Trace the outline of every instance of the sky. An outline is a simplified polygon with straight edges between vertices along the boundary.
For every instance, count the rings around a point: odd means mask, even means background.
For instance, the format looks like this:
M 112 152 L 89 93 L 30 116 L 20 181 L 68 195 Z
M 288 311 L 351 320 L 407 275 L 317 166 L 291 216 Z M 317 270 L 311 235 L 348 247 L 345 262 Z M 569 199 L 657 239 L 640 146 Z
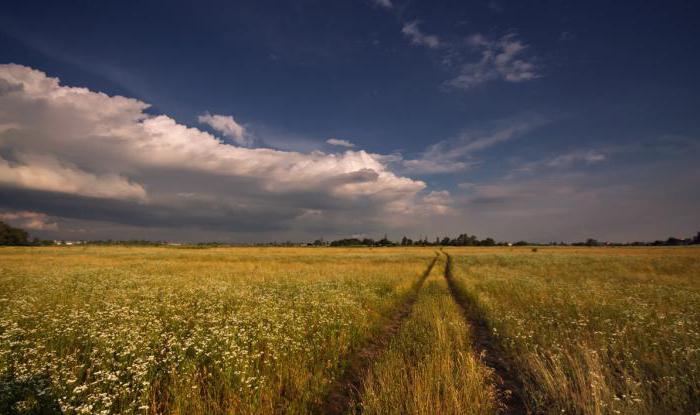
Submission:
M 582 1 L 417 1 L 413 0 L 289 1 L 235 1 L 5 2 L 0 17 L 0 219 L 42 238 L 252 242 L 389 236 L 430 237 L 467 233 L 507 241 L 649 240 L 694 235 L 700 228 L 700 6 L 694 1 L 639 2 Z

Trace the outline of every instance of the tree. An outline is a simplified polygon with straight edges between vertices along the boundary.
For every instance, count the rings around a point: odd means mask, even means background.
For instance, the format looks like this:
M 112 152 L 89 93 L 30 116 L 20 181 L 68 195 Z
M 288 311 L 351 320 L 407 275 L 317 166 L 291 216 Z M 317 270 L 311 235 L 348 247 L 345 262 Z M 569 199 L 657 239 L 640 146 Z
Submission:
M 585 243 L 586 246 L 599 246 L 600 244 L 597 240 L 592 238 L 588 238 Z
M 673 237 L 669 237 L 666 242 L 666 245 L 675 246 L 684 244 L 682 243 L 684 242 L 680 239 Z
M 693 237 L 692 244 L 700 244 L 700 232 L 698 232 L 694 238 Z
M 377 245 L 382 246 L 389 246 L 394 245 L 388 238 L 386 234 L 385 234 L 381 240 L 377 241 Z
M 450 245 L 451 241 L 449 237 L 445 237 L 441 240 L 440 245 L 445 246 L 446 246 Z
M 333 241 L 329 244 L 332 246 L 354 246 L 363 245 L 362 241 L 356 238 L 346 238 L 348 239 L 344 239 Z
M 465 232 L 464 234 L 461 234 L 455 239 L 454 244 L 458 246 L 465 246 L 468 238 L 468 236 Z
M 30 245 L 29 237 L 28 233 L 22 229 L 12 227 L 5 223 L 0 221 L 0 245 Z
M 492 238 L 488 237 L 479 243 L 483 246 L 495 246 L 495 240 Z

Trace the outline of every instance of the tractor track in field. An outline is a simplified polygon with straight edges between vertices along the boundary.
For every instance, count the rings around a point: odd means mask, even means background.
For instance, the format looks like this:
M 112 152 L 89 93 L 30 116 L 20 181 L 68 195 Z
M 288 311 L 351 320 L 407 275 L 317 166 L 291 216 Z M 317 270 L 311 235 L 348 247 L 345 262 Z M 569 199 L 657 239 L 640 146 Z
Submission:
M 524 404 L 522 383 L 514 374 L 514 365 L 505 355 L 491 331 L 488 324 L 483 318 L 472 300 L 460 294 L 455 284 L 452 273 L 452 259 L 449 254 L 443 252 L 446 257 L 445 275 L 451 295 L 460 308 L 464 318 L 470 329 L 470 336 L 472 347 L 481 358 L 482 362 L 493 370 L 497 378 L 496 386 L 498 394 L 504 406 L 501 413 L 508 415 L 525 415 L 530 413 Z
M 365 375 L 371 365 L 387 348 L 391 339 L 396 335 L 404 322 L 409 316 L 420 291 L 425 281 L 440 257 L 439 253 L 432 260 L 406 299 L 397 309 L 385 325 L 381 327 L 377 336 L 368 340 L 366 344 L 350 355 L 346 368 L 339 378 L 334 382 L 324 400 L 314 412 L 318 414 L 338 415 L 348 413 L 354 396 L 359 392 Z

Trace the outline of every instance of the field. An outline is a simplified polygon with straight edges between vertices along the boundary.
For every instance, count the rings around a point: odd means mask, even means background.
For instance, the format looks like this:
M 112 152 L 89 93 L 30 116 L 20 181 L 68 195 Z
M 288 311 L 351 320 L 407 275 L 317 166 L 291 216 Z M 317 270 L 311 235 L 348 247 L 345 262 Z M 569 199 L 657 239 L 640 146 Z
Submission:
M 0 248 L 0 413 L 266 414 L 270 413 L 467 414 L 519 413 L 622 414 L 694 414 L 700 411 L 700 248 L 541 248 L 536 252 L 528 248 L 290 248 L 84 247 Z

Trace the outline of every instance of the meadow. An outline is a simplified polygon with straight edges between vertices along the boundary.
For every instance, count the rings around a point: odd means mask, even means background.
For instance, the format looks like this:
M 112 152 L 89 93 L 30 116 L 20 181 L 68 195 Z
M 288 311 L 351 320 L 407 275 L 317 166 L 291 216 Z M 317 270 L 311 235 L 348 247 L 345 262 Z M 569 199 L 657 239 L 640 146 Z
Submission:
M 525 249 L 500 252 L 485 250 L 453 250 L 452 274 L 461 297 L 473 313 L 486 323 L 522 385 L 524 399 L 531 412 L 589 414 L 696 414 L 700 408 L 700 248 L 539 248 L 537 253 Z
M 76 246 L 0 248 L 0 413 L 269 414 L 273 413 L 464 414 L 526 413 L 615 414 L 696 414 L 700 409 L 700 248 L 541 248 L 536 252 L 528 248 L 255 248 L 113 247 Z M 331 394 L 341 394 L 340 405 L 329 405 Z

